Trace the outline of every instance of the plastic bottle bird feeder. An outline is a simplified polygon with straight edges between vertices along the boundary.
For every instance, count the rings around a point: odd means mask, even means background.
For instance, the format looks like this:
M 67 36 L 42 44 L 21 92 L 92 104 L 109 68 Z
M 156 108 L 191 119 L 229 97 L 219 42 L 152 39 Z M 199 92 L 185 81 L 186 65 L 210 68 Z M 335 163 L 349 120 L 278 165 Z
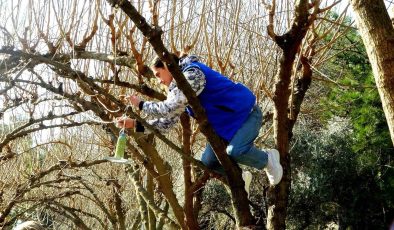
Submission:
M 130 163 L 130 161 L 124 158 L 125 151 L 126 147 L 127 139 L 127 135 L 125 134 L 123 128 L 120 132 L 117 142 L 114 156 L 112 157 L 105 157 L 105 159 L 113 163 L 117 163 L 126 164 Z

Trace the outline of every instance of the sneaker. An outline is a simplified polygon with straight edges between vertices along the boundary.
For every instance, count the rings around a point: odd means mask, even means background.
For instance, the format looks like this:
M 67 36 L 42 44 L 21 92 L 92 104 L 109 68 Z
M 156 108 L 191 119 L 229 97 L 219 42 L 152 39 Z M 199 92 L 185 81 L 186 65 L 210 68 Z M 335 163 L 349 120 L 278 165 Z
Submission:
M 245 184 L 245 189 L 248 195 L 249 198 L 249 196 L 250 184 L 252 180 L 252 176 L 251 172 L 247 171 L 243 171 L 242 174 L 242 179 L 244 180 Z
M 275 149 L 269 149 L 271 150 L 267 150 L 268 158 L 268 162 L 266 168 L 264 169 L 266 173 L 270 183 L 273 186 L 279 183 L 281 180 L 283 173 L 283 169 L 280 163 L 280 156 L 279 152 Z

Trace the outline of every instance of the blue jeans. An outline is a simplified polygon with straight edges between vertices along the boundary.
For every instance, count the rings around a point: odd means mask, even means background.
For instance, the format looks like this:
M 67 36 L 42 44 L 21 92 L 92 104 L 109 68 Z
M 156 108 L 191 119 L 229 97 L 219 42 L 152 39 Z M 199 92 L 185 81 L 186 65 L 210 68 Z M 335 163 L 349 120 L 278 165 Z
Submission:
M 253 143 L 256 138 L 257 137 L 262 124 L 262 114 L 260 109 L 256 104 L 252 111 L 247 119 L 231 140 L 229 144 L 226 149 L 227 154 L 237 163 L 260 169 L 264 168 L 266 165 L 268 160 L 268 156 L 266 152 L 256 148 Z M 208 142 L 202 155 L 201 162 L 209 168 L 219 173 L 224 175 L 224 169 L 220 164 L 212 148 Z

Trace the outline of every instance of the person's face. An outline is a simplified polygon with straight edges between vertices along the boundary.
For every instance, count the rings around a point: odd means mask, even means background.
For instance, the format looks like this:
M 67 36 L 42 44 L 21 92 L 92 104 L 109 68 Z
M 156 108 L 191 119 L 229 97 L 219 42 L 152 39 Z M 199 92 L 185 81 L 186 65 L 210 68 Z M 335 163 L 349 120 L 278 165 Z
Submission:
M 167 86 L 168 87 L 172 81 L 173 79 L 172 75 L 171 74 L 168 69 L 164 67 L 165 68 L 159 67 L 152 67 L 152 70 L 156 78 L 157 77 L 160 81 L 160 83 Z

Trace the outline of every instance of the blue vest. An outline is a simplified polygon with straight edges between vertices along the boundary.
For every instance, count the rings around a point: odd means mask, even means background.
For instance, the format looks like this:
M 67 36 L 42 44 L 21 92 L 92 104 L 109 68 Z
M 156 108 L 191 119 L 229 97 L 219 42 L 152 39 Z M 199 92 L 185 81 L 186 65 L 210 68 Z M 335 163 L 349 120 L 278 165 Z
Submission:
M 209 122 L 212 126 L 217 134 L 225 140 L 229 142 L 238 130 L 246 120 L 256 102 L 256 98 L 252 92 L 245 86 L 239 83 L 234 83 L 226 77 L 203 64 L 198 62 L 194 62 L 181 69 L 184 71 L 191 67 L 197 67 L 203 72 L 206 78 L 206 84 L 204 89 L 198 97 L 201 104 L 204 108 Z M 193 112 L 190 107 L 187 107 L 187 112 L 193 117 Z

